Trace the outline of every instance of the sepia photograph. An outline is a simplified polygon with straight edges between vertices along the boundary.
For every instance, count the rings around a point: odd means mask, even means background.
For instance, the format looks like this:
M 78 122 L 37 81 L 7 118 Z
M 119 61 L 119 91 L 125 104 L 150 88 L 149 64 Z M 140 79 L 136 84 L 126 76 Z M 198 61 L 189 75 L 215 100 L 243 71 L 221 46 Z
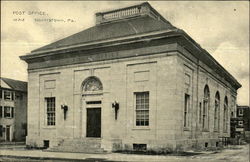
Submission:
M 156 162 L 250 162 L 250 128 L 249 81 L 250 77 L 249 52 L 249 1 L 52 1 L 7 1 L 1 1 L 1 40 L 0 75 L 0 161 L 14 162 L 25 162 L 52 161 L 68 162 L 72 161 L 97 162 L 151 161 Z

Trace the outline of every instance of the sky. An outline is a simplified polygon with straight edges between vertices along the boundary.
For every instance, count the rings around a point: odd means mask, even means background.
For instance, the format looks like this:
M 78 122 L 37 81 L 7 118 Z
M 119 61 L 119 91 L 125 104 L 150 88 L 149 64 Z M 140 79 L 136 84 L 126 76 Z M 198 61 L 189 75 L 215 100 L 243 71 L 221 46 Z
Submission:
M 20 80 L 27 81 L 27 64 L 23 61 L 19 59 L 19 56 L 24 55 L 35 49 L 83 30 L 95 25 L 95 13 L 129 6 L 140 3 L 145 1 L 53 1 L 1 1 L 1 76 Z M 249 105 L 249 2 L 245 1 L 176 1 L 148 1 L 158 12 L 175 26 L 185 31 L 198 43 L 205 49 L 229 72 L 243 85 L 238 91 L 238 104 L 245 105 Z M 50 18 L 63 20 L 66 22 L 40 22 L 34 20 L 36 19 L 45 19 Z

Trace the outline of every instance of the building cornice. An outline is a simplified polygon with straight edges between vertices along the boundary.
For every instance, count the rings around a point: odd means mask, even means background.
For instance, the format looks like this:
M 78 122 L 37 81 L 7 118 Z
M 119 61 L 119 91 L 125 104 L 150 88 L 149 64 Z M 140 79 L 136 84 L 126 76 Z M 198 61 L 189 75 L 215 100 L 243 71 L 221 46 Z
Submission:
M 120 45 L 133 43 L 140 42 L 157 39 L 174 36 L 177 36 L 176 31 L 178 30 L 164 30 L 162 31 L 158 31 L 142 34 L 118 38 L 106 40 L 103 40 L 92 42 L 80 44 L 68 46 L 66 47 L 62 47 L 54 49 L 44 50 L 42 51 L 32 52 L 26 55 L 20 56 L 21 59 L 26 61 L 26 60 L 35 58 L 53 55 L 57 55 L 62 53 L 66 53 L 76 51 L 83 50 L 87 50 L 106 47 L 117 45 Z
M 33 52 L 29 54 L 24 56 L 20 56 L 20 58 L 28 63 L 37 58 L 44 58 L 50 56 L 55 56 L 60 54 L 64 54 L 79 51 L 84 51 L 88 50 L 99 49 L 116 46 L 125 45 L 142 42 L 150 42 L 150 41 L 163 39 L 176 37 L 176 43 L 180 44 L 184 48 L 188 50 L 194 57 L 200 60 L 217 73 L 222 76 L 231 84 L 237 89 L 241 87 L 241 84 L 226 70 L 222 66 L 205 50 L 197 43 L 187 34 L 183 31 L 178 29 L 174 29 L 170 30 L 166 30 L 158 31 L 142 34 L 124 37 L 106 40 L 104 40 L 75 45 L 53 49 L 36 52 Z
M 220 73 L 220 75 L 225 77 L 225 78 L 230 84 L 234 84 L 234 87 L 238 87 L 236 89 L 240 88 L 241 86 L 241 85 L 229 72 L 214 59 L 210 54 L 197 43 L 187 34 L 183 31 L 182 32 L 182 39 L 183 37 L 186 41 L 183 42 L 185 43 L 181 45 L 186 49 L 199 60 L 200 60 L 205 64 L 212 69 L 217 73 Z M 191 48 L 196 47 L 193 49 Z

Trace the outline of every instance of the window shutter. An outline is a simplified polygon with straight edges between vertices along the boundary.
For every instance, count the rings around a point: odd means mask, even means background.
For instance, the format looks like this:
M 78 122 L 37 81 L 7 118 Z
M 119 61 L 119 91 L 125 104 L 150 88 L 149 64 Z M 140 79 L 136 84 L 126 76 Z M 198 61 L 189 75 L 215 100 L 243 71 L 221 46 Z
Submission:
M 14 100 L 14 92 L 11 92 L 11 100 Z
M 14 107 L 11 107 L 11 116 L 13 119 L 14 115 Z
M 6 110 L 7 112 L 7 107 L 4 107 L 4 119 L 7 115 L 5 114 L 7 114 Z
M 4 126 L 0 125 L 0 137 L 4 136 L 3 135 L 2 133 L 3 131 L 3 127 Z
M 2 113 L 2 106 L 0 106 L 0 117 L 1 119 L 3 114 Z

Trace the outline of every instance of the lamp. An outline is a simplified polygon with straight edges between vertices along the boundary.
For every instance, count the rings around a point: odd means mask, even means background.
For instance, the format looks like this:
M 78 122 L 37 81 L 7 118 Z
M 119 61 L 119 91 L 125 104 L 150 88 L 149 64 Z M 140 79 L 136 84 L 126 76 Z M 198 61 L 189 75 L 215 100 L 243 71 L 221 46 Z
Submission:
M 115 100 L 112 104 L 112 108 L 116 109 L 115 110 L 115 120 L 117 120 L 117 115 L 119 108 L 119 103 L 116 101 Z
M 66 115 L 68 110 L 68 106 L 64 104 L 62 104 L 61 107 L 62 110 L 63 108 L 64 112 L 64 120 L 66 120 Z

